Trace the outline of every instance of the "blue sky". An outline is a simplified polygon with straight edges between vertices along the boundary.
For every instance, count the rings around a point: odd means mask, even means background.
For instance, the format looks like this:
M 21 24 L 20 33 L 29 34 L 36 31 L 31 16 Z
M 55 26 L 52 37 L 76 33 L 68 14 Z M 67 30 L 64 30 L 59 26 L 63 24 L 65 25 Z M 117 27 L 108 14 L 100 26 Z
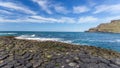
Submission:
M 109 22 L 112 20 L 120 19 L 120 0 L 0 0 L 0 31 L 84 31 L 92 27 L 94 27 L 101 23 L 104 23 Z

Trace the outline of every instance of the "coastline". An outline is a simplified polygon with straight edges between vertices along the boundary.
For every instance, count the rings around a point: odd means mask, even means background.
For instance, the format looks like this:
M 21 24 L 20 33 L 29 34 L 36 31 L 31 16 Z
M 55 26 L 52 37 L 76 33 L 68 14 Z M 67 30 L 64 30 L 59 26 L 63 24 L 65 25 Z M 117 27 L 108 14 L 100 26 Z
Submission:
M 91 28 L 88 30 L 84 32 L 102 32 L 105 33 L 103 32 L 108 33 L 120 33 L 120 29 L 119 31 L 120 27 L 120 20 L 111 20 L 111 22 L 107 23 L 100 24 L 96 27 Z
M 11 36 L 5 36 L 7 37 L 2 36 L 4 37 L 0 37 L 0 67 L 4 67 L 3 68 L 8 66 L 12 68 L 13 67 L 23 67 L 30 68 L 28 67 L 35 68 L 69 68 L 90 68 L 91 65 L 91 68 L 104 68 L 102 67 L 111 68 L 119 68 L 120 66 L 120 53 L 113 51 L 105 49 L 99 48 L 92 46 L 84 46 L 65 43 L 54 41 L 39 41 L 31 40 L 15 39 L 15 38 Z M 18 66 L 15 64 L 19 64 Z

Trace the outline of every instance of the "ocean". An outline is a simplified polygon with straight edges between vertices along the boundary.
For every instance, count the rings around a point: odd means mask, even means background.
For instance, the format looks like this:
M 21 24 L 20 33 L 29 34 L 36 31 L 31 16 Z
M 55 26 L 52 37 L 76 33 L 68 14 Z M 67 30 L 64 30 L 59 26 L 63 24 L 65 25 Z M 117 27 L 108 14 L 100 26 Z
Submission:
M 104 48 L 109 49 L 120 52 L 120 34 L 116 33 L 96 33 L 80 32 L 39 32 L 35 31 L 37 32 L 31 31 L 1 31 L 0 34 L 0 36 L 16 36 L 16 38 L 21 39 L 35 40 L 46 41 L 57 41 L 67 43 L 76 44 L 80 44 L 84 46 L 84 45 L 93 46 Z

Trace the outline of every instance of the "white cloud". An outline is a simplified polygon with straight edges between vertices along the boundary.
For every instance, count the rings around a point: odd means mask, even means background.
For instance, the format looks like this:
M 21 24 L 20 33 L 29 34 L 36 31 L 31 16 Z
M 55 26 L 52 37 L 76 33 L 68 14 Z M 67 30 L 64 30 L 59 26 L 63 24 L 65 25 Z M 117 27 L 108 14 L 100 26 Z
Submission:
M 0 6 L 5 8 L 9 8 L 10 9 L 4 10 L 0 9 L 0 14 L 1 12 L 0 19 L 0 23 L 23 23 L 21 22 L 26 23 L 76 23 L 74 24 L 79 23 L 98 23 L 102 22 L 101 23 L 110 21 L 111 20 L 120 19 L 120 16 L 115 16 L 109 17 L 99 18 L 92 16 L 86 16 L 76 17 L 78 18 L 74 17 L 75 18 L 71 17 L 66 17 L 62 16 L 58 18 L 46 17 L 41 16 L 36 14 L 36 13 L 25 6 L 18 3 L 18 4 L 10 2 L 0 2 Z M 58 4 L 52 3 L 47 0 L 32 0 L 35 2 L 42 8 L 42 10 L 46 11 L 48 14 L 52 14 L 53 12 L 51 11 L 56 11 L 58 13 L 64 14 L 71 13 L 71 11 L 68 11 L 66 7 L 61 5 L 62 4 Z M 119 10 L 120 12 L 120 7 L 119 9 L 120 4 L 115 4 L 117 5 L 100 5 L 95 7 L 96 11 L 92 13 L 96 13 L 94 14 L 104 12 L 116 13 L 120 13 Z M 72 13 L 82 13 L 90 11 L 90 8 L 89 8 L 85 6 L 74 6 L 72 11 L 74 12 Z M 13 13 L 13 12 L 11 10 L 17 10 L 18 13 L 20 11 L 23 12 L 31 15 L 26 15 Z M 7 11 L 8 10 L 10 10 L 11 11 L 11 12 Z M 13 15 L 8 15 L 10 14 L 15 14 Z M 54 10 L 51 10 L 52 9 Z
M 103 12 L 116 13 L 120 13 L 120 4 L 116 4 L 112 5 L 100 5 L 95 7 L 95 11 L 93 13 L 95 14 Z
M 33 2 L 37 3 L 42 9 L 43 10 L 47 12 L 48 14 L 52 14 L 52 11 L 48 8 L 50 7 L 50 3 L 46 0 L 33 0 Z
M 98 18 L 91 16 L 88 16 L 84 17 L 80 17 L 78 20 L 79 23 L 94 23 L 98 21 Z
M 12 13 L 6 10 L 1 10 L 0 8 L 0 13 L 7 14 L 12 14 Z
M 78 18 L 65 17 L 57 18 L 51 18 L 39 16 L 30 16 L 28 17 L 27 17 L 15 19 L 4 18 L 0 17 L 0 23 L 23 23 L 21 22 L 26 23 L 72 23 L 76 24 L 85 23 L 96 23 L 97 24 L 110 22 L 112 20 L 116 20 L 120 19 L 120 16 L 113 16 L 102 18 L 98 18 L 91 16 L 82 17 Z
M 46 22 L 57 22 L 57 19 L 51 18 L 47 18 L 40 16 L 31 16 L 30 18 L 37 20 L 42 20 Z
M 60 17 L 62 18 L 58 19 L 58 22 L 65 23 L 76 23 L 76 22 L 75 18 L 65 17 Z
M 101 18 L 101 23 L 106 23 L 111 21 L 112 20 L 116 20 L 120 19 L 120 16 L 108 16 L 110 17 L 106 17 L 102 19 Z
M 91 6 L 91 7 L 96 5 L 97 3 L 94 2 L 94 0 L 87 0 L 89 5 Z
M 75 23 L 77 21 L 73 18 L 67 17 L 55 18 L 51 18 L 39 16 L 29 16 L 27 17 L 21 18 L 21 17 L 17 19 L 12 19 L 0 17 L 0 23 L 22 23 L 20 22 L 29 23 Z
M 73 13 L 82 13 L 86 12 L 90 10 L 88 7 L 84 6 L 77 6 L 73 7 Z
M 120 19 L 120 16 L 114 16 L 110 17 L 107 17 L 107 20 L 113 20 Z
M 65 17 L 57 18 L 53 18 L 38 16 L 31 16 L 23 18 L 13 19 L 14 20 L 4 18 L 0 18 L 0 22 L 10 22 L 17 23 L 22 22 L 35 23 L 94 23 L 99 20 L 97 19 L 99 18 L 97 18 L 90 16 L 77 18 Z
M 10 2 L 0 2 L 0 6 L 3 7 L 8 8 L 12 10 L 15 10 L 27 13 L 28 14 L 37 14 L 26 7 L 21 5 L 20 5 Z
M 52 10 L 50 9 L 54 9 L 57 13 L 61 13 L 66 14 L 70 12 L 63 6 L 62 6 L 58 3 L 54 3 L 48 0 L 33 0 L 33 2 L 37 3 L 41 8 L 43 10 L 49 14 L 53 14 Z
M 0 23 L 25 23 L 29 22 L 30 23 L 42 23 L 47 21 L 42 20 L 38 20 L 27 18 L 22 19 L 20 18 L 16 19 L 12 19 L 0 18 Z
M 50 18 L 39 16 L 32 16 L 28 18 L 33 22 L 37 21 L 35 22 L 41 23 L 75 23 L 75 19 L 74 18 L 66 17 L 62 17 L 58 19 L 56 18 Z M 29 21 L 29 20 L 28 19 L 28 21 Z M 33 20 L 34 20 L 34 21 L 33 21 Z
M 59 5 L 60 6 L 55 5 L 57 6 L 54 6 L 54 8 L 56 12 L 66 14 L 70 12 L 64 7 Z

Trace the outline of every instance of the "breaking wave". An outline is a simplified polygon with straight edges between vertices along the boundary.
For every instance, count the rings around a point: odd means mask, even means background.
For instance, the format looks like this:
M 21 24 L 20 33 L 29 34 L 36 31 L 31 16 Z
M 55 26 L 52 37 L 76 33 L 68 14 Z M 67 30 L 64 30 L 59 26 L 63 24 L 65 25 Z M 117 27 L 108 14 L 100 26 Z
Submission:
M 13 35 L 18 33 L 0 33 L 0 35 Z
M 34 34 L 32 35 L 22 35 L 15 38 L 18 39 L 22 39 L 31 40 L 44 41 L 60 41 L 62 39 L 58 38 L 48 38 L 36 37 L 36 35 Z

